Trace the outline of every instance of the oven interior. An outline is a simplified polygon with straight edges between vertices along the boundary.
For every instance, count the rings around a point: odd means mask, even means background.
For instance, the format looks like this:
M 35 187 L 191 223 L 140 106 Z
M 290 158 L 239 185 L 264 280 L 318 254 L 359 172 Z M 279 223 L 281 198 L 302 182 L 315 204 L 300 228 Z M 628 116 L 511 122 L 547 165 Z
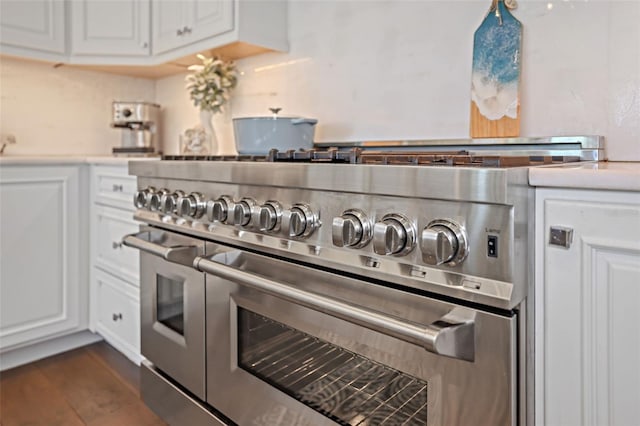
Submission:
M 248 310 L 238 308 L 238 366 L 341 425 L 389 425 L 393 424 L 426 425 L 427 413 L 427 382 L 411 376 L 320 339 Z

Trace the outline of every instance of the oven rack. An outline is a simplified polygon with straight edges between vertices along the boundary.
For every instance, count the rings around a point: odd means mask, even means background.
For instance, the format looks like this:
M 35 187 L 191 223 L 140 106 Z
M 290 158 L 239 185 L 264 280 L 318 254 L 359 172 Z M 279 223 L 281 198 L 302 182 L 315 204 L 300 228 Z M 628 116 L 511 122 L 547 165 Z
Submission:
M 427 425 L 427 382 L 411 376 L 335 345 L 250 312 L 252 326 L 258 320 L 260 324 L 246 331 L 256 335 L 267 334 L 267 338 L 240 350 L 239 366 L 340 424 L 353 426 L 396 425 Z

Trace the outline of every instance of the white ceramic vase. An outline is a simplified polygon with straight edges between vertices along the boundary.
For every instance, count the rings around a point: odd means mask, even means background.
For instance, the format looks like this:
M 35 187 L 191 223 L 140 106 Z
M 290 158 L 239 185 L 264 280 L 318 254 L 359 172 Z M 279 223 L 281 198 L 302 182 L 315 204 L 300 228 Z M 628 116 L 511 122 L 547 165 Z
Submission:
M 208 151 L 210 155 L 217 155 L 219 149 L 217 137 L 215 130 L 213 126 L 213 118 L 214 112 L 205 110 L 200 110 L 200 118 L 201 124 L 204 130 L 207 137 L 208 147 Z

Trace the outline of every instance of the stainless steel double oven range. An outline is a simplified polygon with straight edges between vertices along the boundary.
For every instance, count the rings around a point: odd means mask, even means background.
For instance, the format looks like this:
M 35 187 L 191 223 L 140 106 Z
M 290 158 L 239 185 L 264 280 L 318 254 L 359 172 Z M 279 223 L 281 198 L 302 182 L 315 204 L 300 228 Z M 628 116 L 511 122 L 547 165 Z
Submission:
M 357 147 L 320 148 L 302 152 L 272 152 L 266 157 L 167 158 L 161 161 L 131 161 L 130 173 L 138 177 L 135 218 L 144 223 L 139 233 L 125 237 L 124 243 L 141 249 L 141 335 L 143 356 L 142 392 L 145 402 L 171 424 L 180 425 L 529 425 L 533 423 L 532 382 L 533 191 L 528 184 L 529 167 L 602 158 L 601 137 L 561 137 L 557 138 L 379 143 L 362 143 Z

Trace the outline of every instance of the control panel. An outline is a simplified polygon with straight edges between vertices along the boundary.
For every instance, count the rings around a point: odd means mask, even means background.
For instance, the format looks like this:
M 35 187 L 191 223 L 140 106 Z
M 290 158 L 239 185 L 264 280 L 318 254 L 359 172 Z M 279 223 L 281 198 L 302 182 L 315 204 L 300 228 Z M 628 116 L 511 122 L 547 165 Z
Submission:
M 175 216 L 187 219 L 198 219 L 203 218 L 211 223 L 220 223 L 267 233 L 280 233 L 292 239 L 307 239 L 321 224 L 318 212 L 308 205 L 303 203 L 295 203 L 285 209 L 279 201 L 269 200 L 260 205 L 254 198 L 246 197 L 236 200 L 230 195 L 222 195 L 217 198 L 208 200 L 199 192 L 186 193 L 180 190 L 171 191 L 167 189 L 156 190 L 153 186 L 136 191 L 134 198 L 134 204 L 136 208 Z
M 515 228 L 513 206 L 381 195 L 243 185 L 227 183 L 148 179 L 138 178 L 142 188 L 135 193 L 136 218 L 149 224 L 216 241 L 382 280 L 459 297 L 460 291 L 489 296 L 500 299 L 508 296 L 513 289 L 514 270 L 513 257 L 515 252 L 523 250 L 522 239 L 515 236 Z
M 334 214 L 329 223 L 331 246 L 355 251 L 363 249 L 377 256 L 401 258 L 419 250 L 419 258 L 424 265 L 456 267 L 466 260 L 470 249 L 467 232 L 462 224 L 450 219 L 433 219 L 419 228 L 417 220 L 406 214 L 390 212 L 378 217 L 361 209 L 351 208 Z M 320 210 L 307 203 L 295 202 L 288 205 L 276 200 L 260 201 L 252 197 L 235 198 L 231 195 L 223 194 L 209 198 L 197 191 L 187 192 L 181 190 L 159 189 L 150 186 L 135 192 L 134 205 L 138 208 L 179 218 L 196 220 L 211 224 L 223 225 L 298 241 L 307 241 L 323 224 L 320 218 Z M 487 257 L 498 257 L 497 236 L 491 234 L 487 240 Z

